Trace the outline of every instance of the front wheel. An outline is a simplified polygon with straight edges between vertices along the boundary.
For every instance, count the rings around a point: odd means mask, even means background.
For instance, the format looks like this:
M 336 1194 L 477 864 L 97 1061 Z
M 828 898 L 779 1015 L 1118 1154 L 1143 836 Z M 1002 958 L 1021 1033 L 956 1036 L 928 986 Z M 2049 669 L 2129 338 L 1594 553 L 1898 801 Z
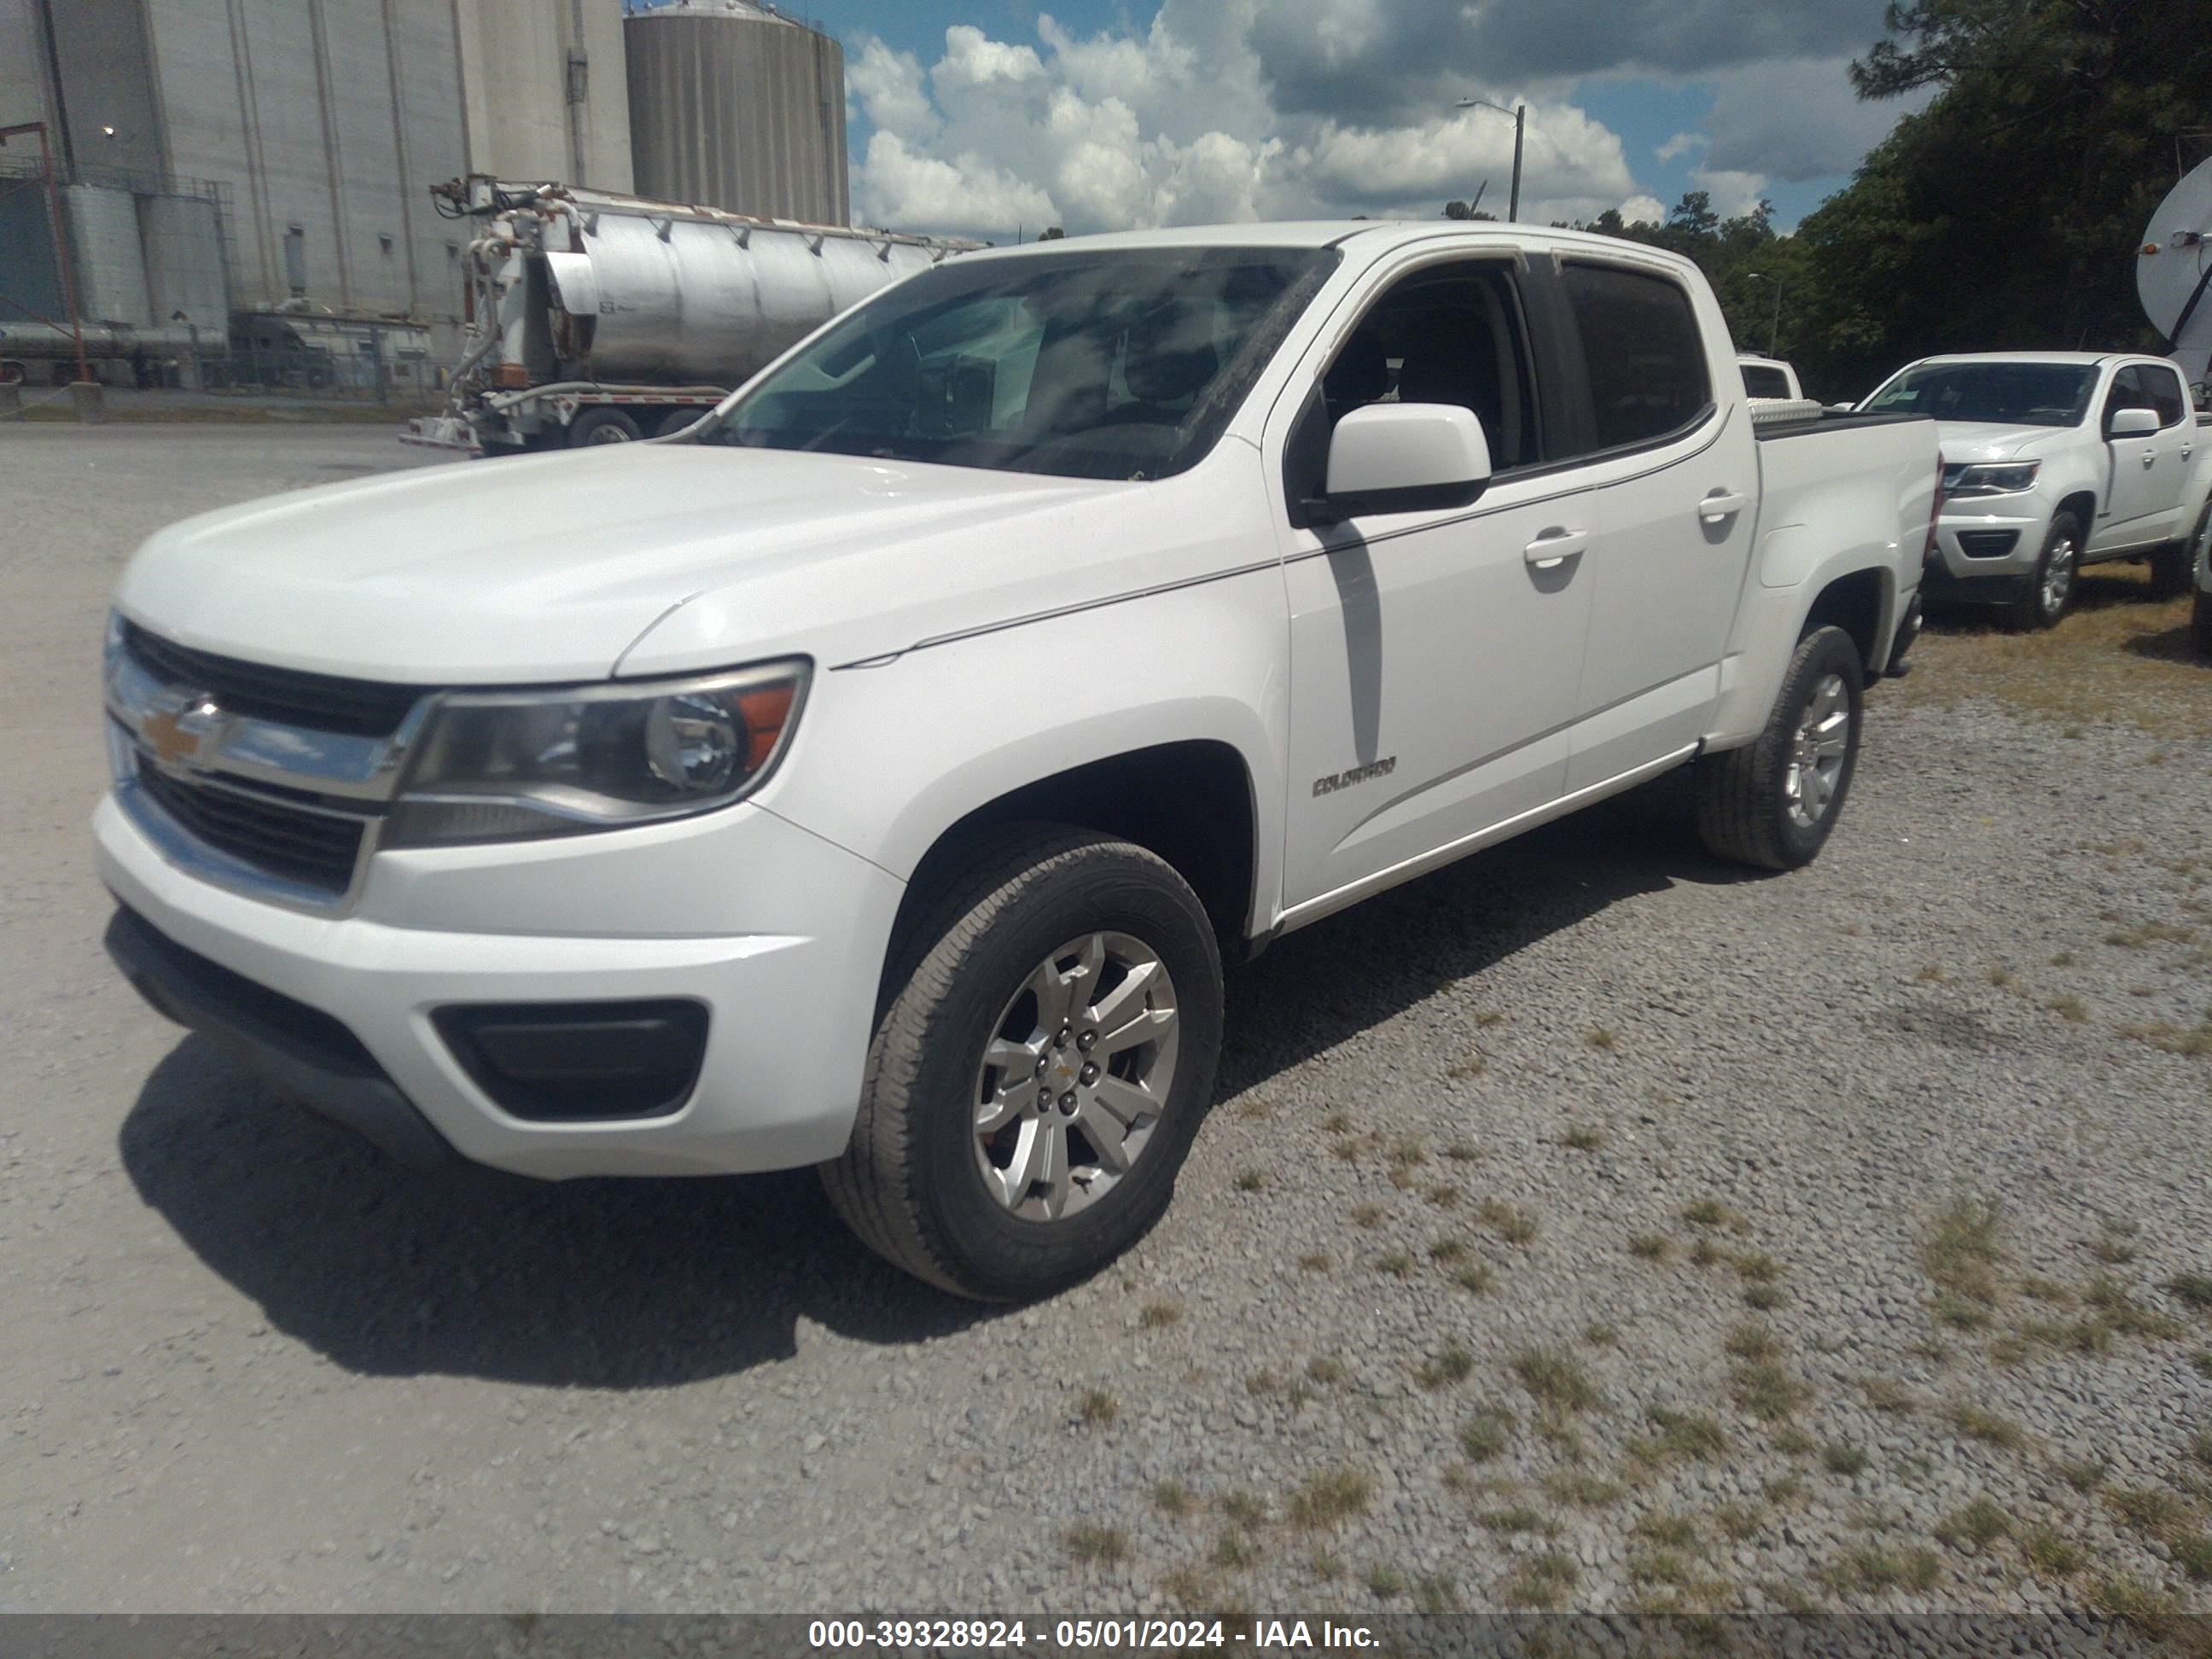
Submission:
M 1705 758 L 1696 767 L 1698 829 L 1709 850 L 1730 860 L 1771 870 L 1799 869 L 1816 858 L 1842 809 L 1853 775 L 1860 739 L 1864 672 L 1857 647 L 1842 629 L 1826 626 L 1808 633 L 1796 649 L 1766 726 L 1753 744 Z
M 1054 825 L 1016 825 L 990 836 L 941 890 L 894 964 L 894 990 L 871 1046 L 860 1111 L 847 1152 L 821 1171 L 831 1202 L 863 1242 L 897 1267 L 954 1293 L 991 1302 L 1030 1300 L 1088 1277 L 1133 1244 L 1163 1212 L 1212 1093 L 1221 1033 L 1221 969 L 1213 928 L 1200 901 L 1170 866 L 1135 845 Z
M 2070 609 L 2075 594 L 2082 532 L 2078 520 L 2071 513 L 2057 514 L 2049 528 L 2035 569 L 2010 608 L 2007 620 L 2015 631 L 2030 631 L 2053 628 Z
M 579 414 L 568 428 L 567 443 L 570 447 L 638 441 L 643 434 L 638 422 L 623 409 L 603 406 L 586 410 Z

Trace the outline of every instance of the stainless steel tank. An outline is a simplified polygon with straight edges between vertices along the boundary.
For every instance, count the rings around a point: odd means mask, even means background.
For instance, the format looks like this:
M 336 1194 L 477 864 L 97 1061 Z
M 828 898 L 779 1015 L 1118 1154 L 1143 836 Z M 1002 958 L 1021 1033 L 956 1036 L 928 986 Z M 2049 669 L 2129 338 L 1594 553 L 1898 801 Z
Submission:
M 627 17 L 624 27 L 635 190 L 641 197 L 712 206 L 738 212 L 841 225 L 850 220 L 842 52 L 836 40 L 747 0 L 680 0 Z
M 678 217 L 641 203 L 635 210 L 604 204 L 595 208 L 581 194 L 566 250 L 556 224 L 544 240 L 554 338 L 567 377 L 607 381 L 737 384 L 814 328 L 891 282 L 926 268 L 964 245 L 882 233 L 745 221 L 733 217 Z

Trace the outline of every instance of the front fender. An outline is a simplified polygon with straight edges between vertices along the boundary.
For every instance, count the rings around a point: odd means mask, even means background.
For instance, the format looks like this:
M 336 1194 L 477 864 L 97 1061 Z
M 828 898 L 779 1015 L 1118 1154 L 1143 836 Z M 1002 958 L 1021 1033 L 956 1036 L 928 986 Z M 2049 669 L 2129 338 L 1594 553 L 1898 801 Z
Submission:
M 1279 903 L 1285 793 L 1286 611 L 1280 568 L 1269 566 L 1171 591 L 985 632 L 913 650 L 874 665 L 831 670 L 817 676 L 794 748 L 761 804 L 906 881 L 939 837 L 963 817 L 1018 788 L 1092 762 L 1166 744 L 1214 740 L 1242 757 L 1253 791 L 1254 931 L 1264 930 Z

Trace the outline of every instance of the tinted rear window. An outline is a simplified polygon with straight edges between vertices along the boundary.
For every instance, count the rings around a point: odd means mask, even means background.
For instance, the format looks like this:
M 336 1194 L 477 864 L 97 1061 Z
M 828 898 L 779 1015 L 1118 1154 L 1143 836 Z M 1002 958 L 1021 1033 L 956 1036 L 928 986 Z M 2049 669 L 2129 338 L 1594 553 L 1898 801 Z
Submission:
M 1650 441 L 1690 425 L 1712 402 L 1705 347 L 1689 295 L 1680 284 L 1663 276 L 1610 266 L 1571 264 L 1562 270 L 1564 286 L 1580 331 L 1595 422 L 1595 447 L 1604 450 Z
M 1787 376 L 1779 369 L 1758 366 L 1745 366 L 1742 371 L 1747 396 L 1759 398 L 1786 399 L 1790 396 Z

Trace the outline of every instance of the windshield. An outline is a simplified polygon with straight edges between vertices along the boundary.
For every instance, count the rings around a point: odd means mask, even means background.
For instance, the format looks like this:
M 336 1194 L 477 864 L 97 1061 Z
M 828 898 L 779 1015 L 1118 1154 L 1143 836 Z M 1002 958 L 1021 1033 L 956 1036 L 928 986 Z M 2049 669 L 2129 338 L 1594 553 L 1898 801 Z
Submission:
M 2066 427 L 2080 424 L 2087 412 L 2097 374 L 2095 366 L 2020 362 L 1930 364 L 1903 372 L 1875 392 L 1865 406 L 1871 411 L 1923 414 L 1940 421 Z
M 1020 259 L 951 261 L 910 278 L 859 307 L 702 430 L 700 441 L 1096 478 L 1158 478 L 1188 468 L 1211 448 L 1282 336 L 1340 259 L 1334 249 L 1206 247 L 1042 254 Z

